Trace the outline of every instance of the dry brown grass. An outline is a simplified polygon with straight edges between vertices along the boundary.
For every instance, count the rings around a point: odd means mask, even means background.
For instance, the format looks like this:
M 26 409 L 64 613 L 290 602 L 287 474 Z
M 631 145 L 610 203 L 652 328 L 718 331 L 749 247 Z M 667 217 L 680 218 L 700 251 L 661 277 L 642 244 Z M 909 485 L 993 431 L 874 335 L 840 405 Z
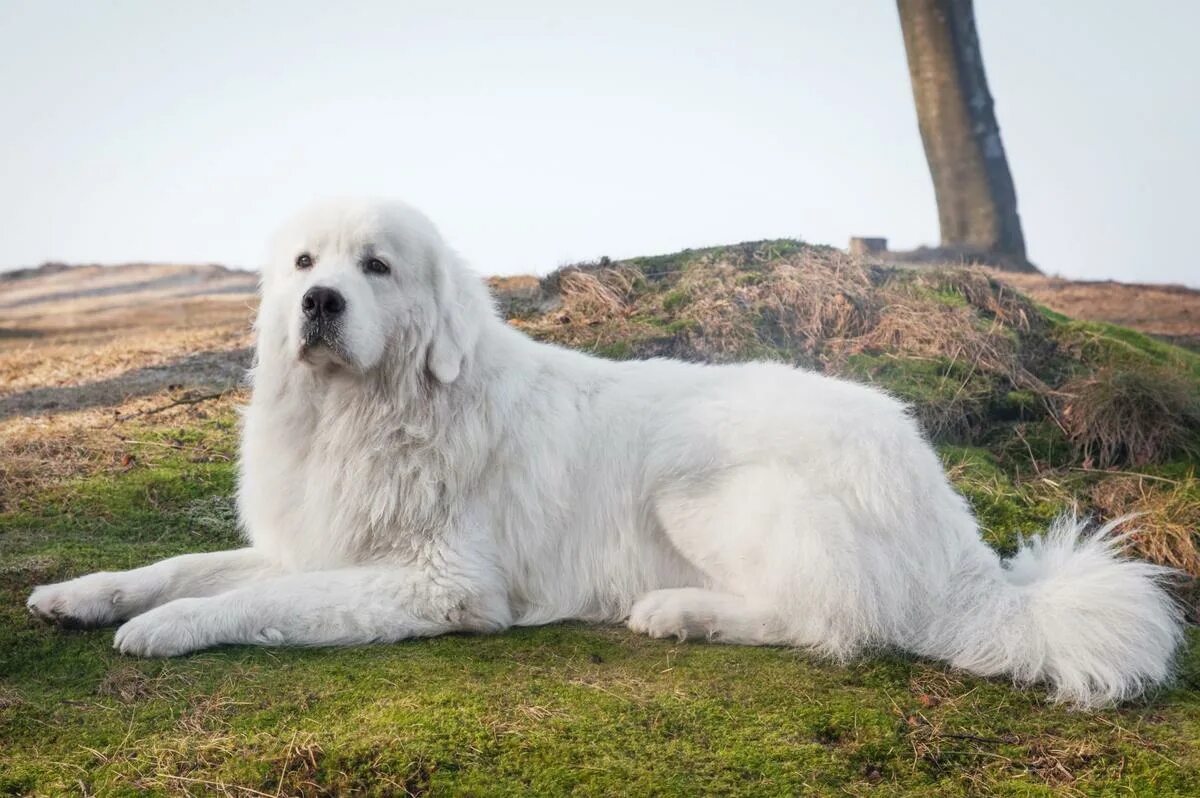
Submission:
M 883 299 L 874 289 L 876 273 L 840 252 L 791 256 L 769 271 L 764 270 L 762 279 L 737 285 L 737 276 L 733 277 L 732 304 L 723 304 L 715 297 L 731 286 L 728 273 L 717 285 L 709 286 L 707 301 L 712 307 L 746 316 L 745 309 L 756 310 L 762 321 L 762 333 L 773 343 L 815 356 L 823 352 L 828 342 L 852 339 L 862 336 L 878 323 Z
M 24 705 L 28 702 L 14 690 L 0 685 L 0 710 L 4 710 L 10 708 Z
M 0 421 L 0 512 L 13 509 L 22 498 L 77 477 L 101 473 L 119 473 L 141 466 L 151 466 L 168 454 L 181 453 L 196 463 L 228 459 L 231 455 L 226 444 L 198 445 L 159 439 L 154 433 L 163 427 L 196 425 L 215 415 L 226 415 L 245 398 L 245 389 L 233 389 L 212 399 L 197 403 L 175 404 L 180 396 L 190 396 L 191 392 L 163 390 L 147 396 L 135 397 L 116 405 L 45 416 L 18 416 Z
M 978 361 L 986 369 L 1020 375 L 1010 331 L 1026 332 L 1043 321 L 1038 311 L 1016 293 L 977 270 L 961 269 L 924 273 L 897 271 L 869 265 L 836 251 L 811 249 L 783 257 L 764 267 L 755 254 L 733 249 L 702 256 L 663 277 L 647 277 L 623 265 L 570 267 L 543 281 L 543 289 L 559 297 L 561 308 L 543 318 L 524 321 L 520 325 L 553 338 L 571 340 L 588 337 L 581 331 L 614 319 L 646 323 L 685 338 L 694 354 L 718 361 L 760 345 L 805 355 L 826 364 L 858 351 L 883 349 L 919 356 L 937 356 Z M 990 328 L 981 328 L 975 322 L 980 312 L 993 322 Z M 961 305 L 946 302 L 949 295 L 961 296 Z
M 880 309 L 870 268 L 837 252 L 806 252 L 775 261 L 766 269 L 754 251 L 734 249 L 700 256 L 688 265 L 647 276 L 624 265 L 568 267 L 543 280 L 543 290 L 558 298 L 561 309 L 522 325 L 557 338 L 568 337 L 606 321 L 625 319 L 643 338 L 668 335 L 687 338 L 687 345 L 696 355 L 718 360 L 737 354 L 758 342 L 814 353 L 828 340 L 859 336 L 873 325 Z M 669 329 L 671 321 L 688 322 Z
M 1037 343 L 1045 318 L 1022 296 L 978 270 L 964 269 L 925 271 L 894 270 L 866 263 L 834 250 L 804 248 L 782 255 L 770 255 L 768 242 L 701 253 L 666 268 L 635 269 L 624 263 L 566 268 L 542 281 L 540 297 L 528 297 L 529 286 L 519 285 L 526 306 L 555 307 L 550 312 L 523 314 L 513 323 L 540 338 L 616 357 L 668 356 L 713 363 L 757 359 L 781 360 L 861 379 L 874 379 L 849 361 L 857 355 L 884 355 L 909 362 L 925 360 L 959 383 L 940 387 L 923 401 L 920 389 L 907 396 L 934 437 L 973 437 L 983 432 L 989 407 L 1010 389 L 1028 390 L 1043 398 L 1046 411 L 1052 411 L 1051 390 L 1033 372 L 1049 352 Z
M 169 442 L 142 443 L 152 428 L 175 424 L 194 424 L 215 413 L 226 413 L 238 396 L 252 338 L 253 276 L 210 267 L 137 266 L 109 268 L 86 267 L 0 283 L 0 452 L 0 511 L 11 509 L 20 497 L 76 476 L 105 472 L 120 472 L 155 459 L 157 450 L 172 446 Z M 215 457 L 218 452 L 187 451 L 189 457 Z
M 571 309 L 592 320 L 618 317 L 628 309 L 633 293 L 633 288 L 638 275 L 633 269 L 618 267 L 612 267 L 594 271 L 586 271 L 579 269 L 568 269 L 558 274 L 558 287 L 563 297 L 569 297 Z
M 1125 764 L 1119 747 L 1128 742 L 1155 751 L 1153 743 L 1117 724 L 1105 721 L 1089 735 L 1072 734 L 1058 729 L 1010 730 L 1003 725 L 1007 715 L 989 717 L 974 694 L 978 688 L 967 688 L 958 674 L 923 668 L 911 679 L 909 689 L 918 706 L 905 708 L 893 703 L 903 737 L 910 748 L 913 764 L 933 776 L 953 775 L 970 795 L 987 795 L 997 773 L 1023 772 L 1030 781 L 1053 789 L 1056 795 L 1086 795 L 1078 786 L 1119 779 Z M 1000 720 L 1000 729 L 994 728 L 993 720 Z
M 161 695 L 157 679 L 148 675 L 133 665 L 124 665 L 116 667 L 107 673 L 97 686 L 96 695 L 114 699 L 122 703 L 133 703 Z
M 1161 369 L 1108 367 L 1075 378 L 1063 385 L 1061 421 L 1084 466 L 1102 468 L 1124 463 L 1136 466 L 1167 461 L 1179 454 L 1195 454 L 1200 448 L 1200 401 L 1195 382 L 1184 375 Z
M 1195 576 L 1200 576 L 1200 481 L 1192 472 L 1179 480 L 1135 474 L 1121 474 L 1108 477 L 1095 484 L 1090 491 L 1091 502 L 1106 520 L 1131 516 L 1125 526 L 1131 530 L 1130 543 L 1140 555 L 1154 562 L 1174 568 Z

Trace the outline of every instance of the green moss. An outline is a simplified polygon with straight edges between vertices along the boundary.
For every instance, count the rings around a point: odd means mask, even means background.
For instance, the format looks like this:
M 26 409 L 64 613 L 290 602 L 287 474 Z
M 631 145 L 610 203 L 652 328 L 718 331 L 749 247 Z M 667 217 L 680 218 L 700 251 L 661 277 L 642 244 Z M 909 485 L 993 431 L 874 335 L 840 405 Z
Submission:
M 940 303 L 952 307 L 967 307 L 968 303 L 966 299 L 961 293 L 946 289 L 931 292 L 931 296 Z
M 1051 745 L 1088 740 L 1098 753 L 1075 764 L 1075 786 L 1082 791 L 1149 784 L 1181 795 L 1196 787 L 1194 737 L 1198 725 L 1185 691 L 1165 695 L 1154 707 L 1084 715 L 1050 707 L 1002 683 L 961 677 L 910 659 L 884 656 L 851 665 L 826 664 L 789 651 L 653 641 L 615 629 L 568 624 L 489 637 L 454 636 L 399 645 L 316 651 L 229 648 L 166 662 L 127 662 L 109 650 L 109 632 L 64 634 L 36 627 L 44 668 L 28 668 L 8 681 L 8 701 L 0 713 L 0 765 L 9 788 L 52 794 L 80 788 L 106 795 L 129 787 L 173 793 L 206 781 L 292 795 L 313 782 L 330 791 L 386 794 L 389 782 L 437 794 L 726 794 L 740 792 L 843 794 L 883 787 L 895 793 L 950 796 L 1047 787 L 1056 774 L 1029 771 Z M 137 683 L 132 699 L 104 686 L 116 680 Z M 1134 738 L 1113 729 L 1137 728 Z
M 907 277 L 907 290 L 910 296 L 927 299 L 949 307 L 964 308 L 969 306 L 967 299 L 961 291 L 955 289 L 954 284 L 945 282 L 934 284 L 923 282 L 913 277 Z M 906 279 L 902 275 L 901 280 Z
M 1059 312 L 1055 311 L 1044 305 L 1037 304 L 1037 308 L 1048 321 L 1059 323 L 1066 323 L 1072 321 L 1069 317 Z
M 174 452 L 156 466 L 82 479 L 31 498 L 20 511 L 0 516 L 0 740 L 0 788 L 17 793 L 173 794 L 229 784 L 269 794 L 297 794 L 318 783 L 330 792 L 466 794 L 717 794 L 738 792 L 841 794 L 883 789 L 886 793 L 943 796 L 1052 791 L 1062 774 L 1038 769 L 1049 751 L 1083 745 L 1092 753 L 1068 763 L 1077 792 L 1154 789 L 1156 795 L 1189 794 L 1200 788 L 1200 710 L 1187 683 L 1145 705 L 1087 715 L 1051 707 L 1003 682 L 963 677 L 936 665 L 882 653 L 849 665 L 825 663 L 791 650 L 653 641 L 616 628 L 567 624 L 488 637 L 454 636 L 387 646 L 305 651 L 231 647 L 168 661 L 132 661 L 111 651 L 111 631 L 62 632 L 31 621 L 20 606 L 31 585 L 101 568 L 134 567 L 180 552 L 236 546 L 229 501 L 234 479 L 229 462 L 194 463 Z M 946 466 L 979 513 L 989 541 L 1009 551 L 1017 533 L 1039 531 L 1058 507 L 1013 483 L 994 456 L 980 448 L 941 447 Z M 1182 672 L 1200 676 L 1194 639 Z
M 667 323 L 663 328 L 670 334 L 679 334 L 700 329 L 700 323 L 694 319 L 682 318 L 684 319 L 676 319 Z
M 1075 353 L 1088 365 L 1094 367 L 1112 366 L 1129 368 L 1146 367 L 1164 367 L 1183 371 L 1200 381 L 1200 354 L 1115 325 L 1093 322 L 1069 321 L 1055 325 L 1054 335 L 1062 346 Z
M 692 300 L 687 290 L 677 289 L 664 294 L 662 302 L 662 306 L 665 311 L 674 312 L 688 304 Z
M 631 258 L 620 262 L 622 266 L 634 268 L 651 280 L 658 280 L 680 273 L 696 262 L 715 260 L 730 260 L 744 268 L 754 269 L 766 262 L 786 257 L 808 249 L 828 249 L 809 245 L 797 239 L 775 239 L 696 249 L 686 249 L 679 252 L 655 256 Z
M 1030 390 L 1010 390 L 1003 396 L 1003 409 L 1019 418 L 1026 418 L 1038 414 L 1041 408 L 1042 400 L 1036 393 Z
M 636 354 L 632 345 L 627 341 L 620 340 L 596 346 L 592 351 L 592 354 L 602 357 L 614 360 L 623 360 L 631 358 Z
M 1042 533 L 1059 514 L 1070 509 L 1058 496 L 1026 487 L 1018 487 L 990 451 L 981 448 L 941 445 L 938 450 L 956 488 L 972 506 L 985 539 L 1003 555 L 1014 553 L 1020 538 Z
M 937 440 L 971 441 L 979 437 L 998 389 L 991 377 L 960 362 L 945 358 L 907 359 L 885 354 L 862 353 L 848 357 L 843 373 L 847 376 L 879 386 L 912 405 L 928 433 Z

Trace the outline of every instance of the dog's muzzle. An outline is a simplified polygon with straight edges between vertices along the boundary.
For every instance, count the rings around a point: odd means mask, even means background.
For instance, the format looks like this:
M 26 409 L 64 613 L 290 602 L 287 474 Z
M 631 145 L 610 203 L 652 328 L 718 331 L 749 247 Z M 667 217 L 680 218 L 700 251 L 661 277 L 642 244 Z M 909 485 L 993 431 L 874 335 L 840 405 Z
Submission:
M 335 289 L 317 286 L 309 289 L 302 297 L 301 308 L 304 318 L 302 330 L 303 344 L 306 349 L 324 344 L 337 350 L 342 320 L 346 307 L 345 297 Z

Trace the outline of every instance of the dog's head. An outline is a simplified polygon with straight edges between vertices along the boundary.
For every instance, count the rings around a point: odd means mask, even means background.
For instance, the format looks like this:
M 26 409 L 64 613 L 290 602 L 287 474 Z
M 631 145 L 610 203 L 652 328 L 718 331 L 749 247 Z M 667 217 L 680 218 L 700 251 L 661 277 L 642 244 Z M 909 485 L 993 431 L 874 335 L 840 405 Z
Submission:
M 387 358 L 399 358 L 401 367 L 423 368 L 444 384 L 455 381 L 473 351 L 482 324 L 489 313 L 483 285 L 445 244 L 433 224 L 423 214 L 403 204 L 344 201 L 315 206 L 292 220 L 276 237 L 270 261 L 263 270 L 260 336 L 270 327 L 282 348 L 282 355 L 312 369 L 339 369 L 351 374 L 364 374 L 378 368 Z

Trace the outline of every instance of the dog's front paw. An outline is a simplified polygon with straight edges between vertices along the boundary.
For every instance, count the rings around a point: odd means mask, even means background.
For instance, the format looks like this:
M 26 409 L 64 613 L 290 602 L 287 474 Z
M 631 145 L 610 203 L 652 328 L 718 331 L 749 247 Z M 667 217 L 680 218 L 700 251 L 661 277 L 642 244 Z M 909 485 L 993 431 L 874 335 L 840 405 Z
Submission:
M 183 598 L 171 602 L 137 616 L 121 626 L 115 634 L 114 647 L 123 654 L 142 657 L 169 657 L 178 656 L 209 647 L 214 644 L 203 609 L 205 599 Z
M 37 586 L 26 602 L 27 609 L 38 618 L 68 628 L 92 628 L 117 623 L 123 616 L 123 595 L 118 585 L 117 574 L 100 572 L 56 584 Z

